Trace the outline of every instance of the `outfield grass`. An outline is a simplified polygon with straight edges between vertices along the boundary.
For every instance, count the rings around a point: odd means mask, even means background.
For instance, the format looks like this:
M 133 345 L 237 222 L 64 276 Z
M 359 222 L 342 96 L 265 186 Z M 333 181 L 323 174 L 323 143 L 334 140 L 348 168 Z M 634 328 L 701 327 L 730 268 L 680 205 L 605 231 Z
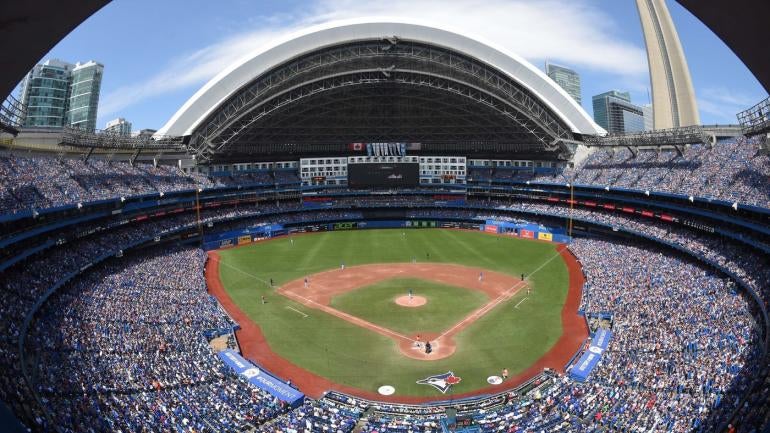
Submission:
M 395 385 L 397 395 L 443 397 L 432 388 L 414 382 L 427 376 L 451 370 L 464 379 L 452 392 L 463 393 L 487 386 L 486 378 L 507 367 L 514 375 L 531 365 L 554 345 L 561 334 L 561 310 L 567 296 L 568 272 L 553 244 L 487 235 L 479 232 L 433 229 L 411 229 L 402 237 L 402 230 L 368 230 L 327 232 L 293 237 L 294 243 L 284 238 L 221 251 L 220 277 L 229 295 L 261 328 L 273 350 L 301 367 L 337 382 L 374 392 L 380 385 Z M 496 307 L 482 318 L 455 336 L 458 347 L 453 357 L 428 363 L 403 357 L 392 340 L 317 310 L 308 308 L 275 293 L 266 282 L 271 278 L 278 284 L 328 269 L 338 268 L 342 261 L 349 266 L 373 263 L 410 262 L 413 257 L 425 262 L 426 253 L 430 253 L 430 261 L 480 267 L 517 277 L 526 272 L 534 289 L 528 300 L 513 308 L 526 295 L 521 293 Z M 259 301 L 263 294 L 269 302 L 264 305 Z M 308 315 L 304 317 L 287 307 L 291 307 Z
M 407 278 L 393 278 L 360 288 L 332 298 L 331 306 L 337 309 L 400 333 L 413 336 L 420 332 L 431 332 L 440 333 L 448 329 L 474 310 L 482 306 L 490 299 L 482 292 L 421 279 Z M 409 289 L 413 289 L 414 295 L 424 296 L 428 300 L 424 306 L 417 308 L 399 306 L 395 302 L 396 297 L 407 295 Z

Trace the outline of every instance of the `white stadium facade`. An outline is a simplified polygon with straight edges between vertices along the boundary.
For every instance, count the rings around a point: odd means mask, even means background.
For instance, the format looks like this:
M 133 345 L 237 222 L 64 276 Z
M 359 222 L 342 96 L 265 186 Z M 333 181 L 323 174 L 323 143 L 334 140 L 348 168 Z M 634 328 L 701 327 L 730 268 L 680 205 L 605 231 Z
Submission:
M 252 147 L 247 151 L 241 147 L 250 144 L 319 144 L 325 142 L 418 141 L 426 145 L 452 142 L 455 146 L 478 141 L 480 136 L 486 143 L 520 145 L 538 146 L 540 150 L 552 150 L 574 142 L 576 134 L 603 135 L 604 131 L 565 91 L 529 62 L 514 54 L 459 32 L 412 22 L 362 19 L 316 26 L 254 51 L 226 68 L 192 96 L 158 132 L 156 136 L 187 136 L 201 160 L 210 160 L 215 153 L 235 155 L 261 153 Z M 364 98 L 372 104 L 367 117 L 377 119 L 371 114 L 380 101 L 386 100 L 390 106 L 406 103 L 394 109 L 397 113 L 422 93 L 419 89 L 455 95 L 444 101 L 449 107 L 465 106 L 467 115 L 481 108 L 495 112 L 496 125 L 487 134 L 470 131 L 474 139 L 460 131 L 441 131 L 440 124 L 420 135 L 390 127 L 390 132 L 374 136 L 363 118 L 349 120 L 360 122 L 357 128 L 349 123 L 325 134 L 316 133 L 318 125 L 334 123 L 335 117 L 318 118 L 314 125 L 305 125 L 308 133 L 302 136 L 264 127 L 260 121 L 277 113 L 290 117 L 311 99 L 322 106 L 330 101 L 317 96 L 325 94 L 333 95 L 336 101 Z M 378 99 L 367 93 L 386 87 L 399 87 L 403 91 L 383 92 Z M 433 118 L 464 117 L 462 113 L 447 111 Z M 415 113 L 401 111 L 404 117 Z

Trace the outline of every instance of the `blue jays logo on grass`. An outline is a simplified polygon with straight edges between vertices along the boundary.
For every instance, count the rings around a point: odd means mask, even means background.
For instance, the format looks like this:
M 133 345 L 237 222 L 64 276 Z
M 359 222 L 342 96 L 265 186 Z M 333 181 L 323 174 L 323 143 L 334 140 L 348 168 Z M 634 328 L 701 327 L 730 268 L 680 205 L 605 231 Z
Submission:
M 451 371 L 445 373 L 431 376 L 416 382 L 418 384 L 424 384 L 432 386 L 442 393 L 446 393 L 453 385 L 457 384 L 461 381 L 460 377 L 453 375 L 455 374 Z

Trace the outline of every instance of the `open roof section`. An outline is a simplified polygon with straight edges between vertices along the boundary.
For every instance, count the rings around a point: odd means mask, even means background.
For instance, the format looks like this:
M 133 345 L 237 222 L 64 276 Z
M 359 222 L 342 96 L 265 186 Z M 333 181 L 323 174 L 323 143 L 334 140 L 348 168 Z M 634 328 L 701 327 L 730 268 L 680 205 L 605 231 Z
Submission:
M 562 89 L 531 64 L 517 56 L 458 32 L 417 23 L 382 19 L 361 19 L 316 26 L 285 38 L 249 54 L 217 75 L 187 101 L 158 134 L 190 136 L 190 148 L 202 159 L 227 159 L 260 154 L 311 153 L 320 154 L 344 151 L 344 144 L 350 142 L 403 141 L 423 143 L 425 151 L 467 153 L 471 150 L 501 153 L 564 155 L 575 134 L 600 134 L 604 132 Z

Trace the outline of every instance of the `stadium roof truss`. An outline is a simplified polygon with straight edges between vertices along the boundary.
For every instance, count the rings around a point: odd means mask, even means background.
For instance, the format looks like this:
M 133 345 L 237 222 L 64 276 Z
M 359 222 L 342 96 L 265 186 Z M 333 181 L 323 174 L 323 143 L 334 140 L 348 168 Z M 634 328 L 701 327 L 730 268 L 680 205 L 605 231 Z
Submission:
M 348 142 L 408 142 L 421 144 L 422 152 L 511 153 L 567 158 L 573 149 L 575 132 L 603 133 L 574 102 L 570 105 L 564 92 L 542 74 L 520 59 L 511 59 L 529 78 L 530 83 L 459 48 L 451 48 L 445 43 L 392 36 L 362 36 L 353 29 L 358 25 L 325 28 L 305 36 L 336 30 L 334 43 L 306 46 L 299 53 L 267 66 L 252 67 L 256 71 L 230 92 L 221 88 L 235 85 L 227 82 L 243 65 L 231 67 L 199 91 L 158 134 L 188 136 L 188 149 L 201 161 L 236 159 L 242 156 L 339 153 L 346 151 Z M 368 25 L 396 31 L 416 27 L 433 35 L 450 35 L 464 42 L 469 40 L 456 34 L 420 26 L 395 24 L 397 29 L 388 29 L 388 22 Z M 474 40 L 474 45 L 483 46 L 499 56 L 504 54 Z M 536 91 L 531 81 L 536 81 L 541 92 Z M 280 43 L 272 50 L 282 50 Z M 543 97 L 546 92 L 554 101 Z
M 736 114 L 743 131 L 743 134 L 748 137 L 770 133 L 770 98 L 766 98 L 750 108 Z
M 700 126 L 688 126 L 676 128 L 665 129 L 624 134 L 614 134 L 602 136 L 587 135 L 583 137 L 583 144 L 590 147 L 613 148 L 623 147 L 629 149 L 635 156 L 640 147 L 666 147 L 673 146 L 680 155 L 684 155 L 684 146 L 692 144 L 703 144 L 711 147 L 715 142 L 715 137 L 707 132 Z

